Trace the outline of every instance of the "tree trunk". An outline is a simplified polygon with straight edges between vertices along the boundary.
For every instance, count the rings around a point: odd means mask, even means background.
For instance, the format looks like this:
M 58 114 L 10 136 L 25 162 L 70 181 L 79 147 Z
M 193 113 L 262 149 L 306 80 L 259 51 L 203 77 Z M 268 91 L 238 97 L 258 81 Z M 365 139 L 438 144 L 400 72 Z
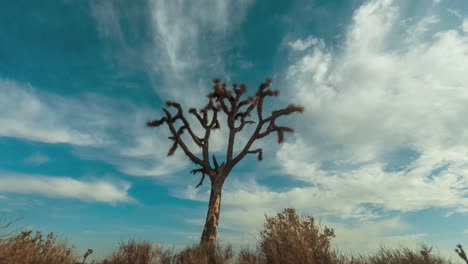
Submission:
M 204 228 L 201 239 L 201 244 L 209 243 L 210 244 L 214 244 L 216 240 L 218 224 L 221 204 L 221 194 L 223 185 L 222 181 L 215 181 L 217 180 L 211 182 L 211 191 L 206 219 Z

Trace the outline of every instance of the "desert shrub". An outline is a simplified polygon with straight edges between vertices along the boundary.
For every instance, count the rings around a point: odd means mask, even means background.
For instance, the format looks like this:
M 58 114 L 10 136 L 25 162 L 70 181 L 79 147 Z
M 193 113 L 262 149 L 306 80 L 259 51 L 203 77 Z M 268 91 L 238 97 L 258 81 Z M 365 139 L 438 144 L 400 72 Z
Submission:
M 267 263 L 295 264 L 306 263 L 328 264 L 333 263 L 335 259 L 335 255 L 330 249 L 330 240 L 335 236 L 333 229 L 316 224 L 313 217 L 299 217 L 294 209 L 290 208 L 286 208 L 275 216 L 271 217 L 266 216 L 266 220 L 263 229 L 260 233 L 260 240 L 258 246 L 260 256 L 265 259 Z
M 128 242 L 119 244 L 119 249 L 110 256 L 99 263 L 104 264 L 208 264 L 220 264 L 233 263 L 233 251 L 230 245 L 226 246 L 223 248 L 218 245 L 194 245 L 183 250 L 179 253 L 175 254 L 172 249 L 166 249 L 156 244 L 153 245 L 146 241 L 138 242 L 132 240 Z
M 161 246 L 156 244 L 152 245 L 149 241 L 138 242 L 131 240 L 126 243 L 121 242 L 117 251 L 113 253 L 110 257 L 101 262 L 103 264 L 169 264 L 173 263 L 174 259 L 174 254 L 172 253 L 172 249 L 165 249 Z
M 0 263 L 7 264 L 75 264 L 78 260 L 73 247 L 69 247 L 65 241 L 57 241 L 56 236 L 50 232 L 45 238 L 41 232 L 37 232 L 33 235 L 33 231 L 22 231 L 20 234 L 8 237 L 0 240 Z
M 218 244 L 214 245 L 206 244 L 200 245 L 194 245 L 191 247 L 187 248 L 178 254 L 177 259 L 177 264 L 207 264 L 205 263 L 214 264 L 218 264 L 233 263 L 233 253 L 232 246 L 228 245 L 223 248 Z
M 432 249 L 425 245 L 421 245 L 419 249 L 415 250 L 412 250 L 408 248 L 395 249 L 391 249 L 381 246 L 379 250 L 375 253 L 371 254 L 367 256 L 362 255 L 354 256 L 341 256 L 338 263 L 349 264 L 399 264 L 403 263 L 408 264 L 451 264 L 451 261 L 431 253 Z
M 242 248 L 239 253 L 238 255 L 237 262 L 239 264 L 261 264 L 263 263 L 261 259 L 262 258 L 259 258 L 256 252 L 252 252 L 250 249 L 246 248 Z
M 431 254 L 431 249 L 424 245 L 422 245 L 420 249 L 414 251 L 408 248 L 396 249 L 391 249 L 381 246 L 378 252 L 372 255 L 367 258 L 369 264 L 397 264 L 401 263 L 422 264 L 445 264 L 450 262 L 438 256 Z

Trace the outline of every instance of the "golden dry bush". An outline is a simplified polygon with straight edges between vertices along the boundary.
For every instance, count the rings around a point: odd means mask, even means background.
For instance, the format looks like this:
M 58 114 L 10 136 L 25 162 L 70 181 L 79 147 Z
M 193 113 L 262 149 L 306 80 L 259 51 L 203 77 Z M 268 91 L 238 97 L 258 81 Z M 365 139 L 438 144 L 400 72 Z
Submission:
M 266 263 L 277 264 L 297 264 L 306 263 L 327 264 L 334 263 L 335 259 L 335 253 L 330 250 L 330 240 L 335 236 L 333 229 L 315 224 L 313 217 L 299 217 L 294 209 L 290 208 L 286 208 L 275 216 L 271 217 L 266 216 L 266 220 L 263 229 L 260 233 L 260 240 L 258 246 L 260 257 L 265 259 Z
M 75 264 L 78 260 L 78 258 L 73 247 L 69 247 L 65 241 L 57 241 L 55 234 L 50 233 L 45 236 L 40 232 L 35 232 L 35 234 L 31 231 L 24 231 L 17 235 L 8 237 L 0 240 L 0 263 L 5 264 Z
M 131 240 L 126 243 L 120 243 L 118 250 L 111 255 L 111 256 L 100 262 L 102 264 L 208 264 L 222 264 L 233 263 L 233 254 L 232 247 L 229 245 L 223 248 L 218 245 L 203 244 L 185 248 L 185 249 L 178 253 L 174 253 L 173 249 L 165 249 L 161 246 L 157 244 L 152 244 L 146 241 L 138 242 Z
M 171 249 L 164 249 L 160 246 L 156 244 L 152 245 L 150 242 L 146 241 L 139 242 L 131 240 L 126 243 L 121 242 L 117 251 L 113 253 L 110 257 L 101 262 L 104 264 L 170 264 L 174 262 L 174 256 Z
M 228 245 L 223 248 L 218 244 L 202 244 L 198 245 L 194 245 L 191 247 L 187 248 L 178 254 L 177 259 L 177 264 L 204 264 L 208 263 L 213 264 L 221 264 L 234 263 L 234 259 L 232 247 L 231 245 Z
M 377 252 L 371 254 L 365 255 L 360 254 L 356 255 L 348 254 L 350 255 L 340 255 L 339 259 L 337 263 L 344 264 L 399 264 L 403 263 L 408 264 L 453 264 L 450 260 L 442 258 L 442 257 L 432 251 L 432 247 L 422 244 L 419 249 L 413 250 L 405 247 L 398 249 L 392 249 L 381 246 Z
M 239 264 L 261 264 L 263 263 L 261 258 L 259 258 L 256 252 L 252 252 L 250 249 L 246 248 L 242 248 L 239 253 L 238 255 L 237 262 Z

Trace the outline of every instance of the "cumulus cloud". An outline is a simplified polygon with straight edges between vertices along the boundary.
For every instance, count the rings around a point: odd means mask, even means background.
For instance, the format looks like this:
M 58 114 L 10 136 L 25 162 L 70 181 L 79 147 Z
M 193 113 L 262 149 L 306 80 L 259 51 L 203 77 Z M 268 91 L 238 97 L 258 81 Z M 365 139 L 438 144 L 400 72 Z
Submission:
M 377 203 L 385 209 L 403 211 L 421 210 L 433 206 L 454 208 L 460 212 L 467 212 L 464 190 L 467 186 L 466 170 L 468 163 L 465 147 L 468 142 L 468 126 L 458 120 L 468 113 L 467 72 L 468 46 L 468 37 L 455 29 L 435 31 L 429 26 L 439 22 L 436 16 L 423 17 L 414 23 L 410 34 L 395 35 L 400 29 L 402 17 L 397 4 L 393 0 L 370 1 L 358 9 L 355 13 L 347 34 L 346 45 L 341 52 L 333 52 L 326 47 L 317 45 L 303 54 L 288 69 L 287 82 L 292 89 L 291 95 L 306 106 L 306 122 L 302 122 L 295 143 L 283 145 L 277 156 L 280 164 L 286 173 L 316 185 L 315 189 L 321 196 L 338 197 L 329 202 L 345 210 L 336 213 L 344 217 L 350 217 L 349 213 L 358 215 L 360 205 L 367 203 Z M 411 149 L 420 155 L 417 160 L 407 162 L 408 168 L 394 172 L 386 168 L 390 160 L 384 159 L 387 153 L 400 151 L 405 148 Z M 326 160 L 333 160 L 335 167 L 346 168 L 339 172 L 324 167 Z M 432 38 L 413 38 L 420 33 L 430 34 Z M 393 38 L 401 38 L 400 44 L 394 44 Z M 307 195 L 312 198 L 314 191 Z M 436 174 L 438 168 L 443 168 Z
M 321 40 L 318 39 L 312 36 L 309 36 L 306 40 L 298 39 L 297 40 L 288 42 L 288 46 L 290 46 L 292 50 L 299 51 L 303 51 L 313 46 L 318 44 Z
M 388 45 L 395 36 L 390 33 L 398 32 L 400 15 L 394 1 L 372 1 L 357 10 L 348 32 L 347 43 L 342 53 L 335 54 L 326 48 L 318 46 L 306 53 L 289 67 L 288 82 L 294 88 L 291 94 L 307 106 L 306 119 L 298 133 L 296 143 L 283 145 L 278 155 L 279 162 L 286 173 L 317 185 L 315 189 L 322 197 L 326 195 L 331 209 L 335 205 L 344 211 L 335 212 L 343 217 L 361 216 L 360 206 L 367 203 L 375 203 L 387 210 L 407 211 L 420 210 L 433 206 L 453 208 L 460 212 L 467 212 L 464 188 L 467 186 L 466 169 L 468 162 L 464 148 L 467 143 L 467 127 L 458 120 L 468 112 L 466 87 L 468 80 L 465 75 L 468 46 L 468 38 L 456 30 L 450 29 L 438 32 L 431 32 L 432 38 L 395 46 Z M 403 148 L 412 148 L 421 155 L 403 171 L 391 172 L 384 167 L 390 160 L 385 160 L 385 154 Z M 415 32 L 429 32 L 428 26 L 439 21 L 433 17 L 426 17 L 415 23 Z M 324 168 L 323 163 L 328 160 L 333 160 L 345 169 L 339 172 Z M 309 192 L 310 200 L 318 201 L 313 192 Z M 444 168 L 436 174 L 437 168 Z
M 38 194 L 51 197 L 64 198 L 71 198 L 91 202 L 102 202 L 106 203 L 127 202 L 134 201 L 128 194 L 130 183 L 123 182 L 119 183 L 102 180 L 80 180 L 68 177 L 52 177 L 37 175 L 31 175 L 3 172 L 0 174 L 0 192 L 5 193 Z

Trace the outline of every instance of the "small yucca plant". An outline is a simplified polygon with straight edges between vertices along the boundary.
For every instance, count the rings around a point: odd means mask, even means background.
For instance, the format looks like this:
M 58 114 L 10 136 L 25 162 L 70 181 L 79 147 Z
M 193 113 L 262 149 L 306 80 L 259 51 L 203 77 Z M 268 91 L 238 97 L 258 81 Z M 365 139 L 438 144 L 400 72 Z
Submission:
M 466 254 L 462 247 L 462 245 L 458 244 L 456 249 L 455 250 L 459 256 L 461 258 L 468 264 L 468 259 Z

